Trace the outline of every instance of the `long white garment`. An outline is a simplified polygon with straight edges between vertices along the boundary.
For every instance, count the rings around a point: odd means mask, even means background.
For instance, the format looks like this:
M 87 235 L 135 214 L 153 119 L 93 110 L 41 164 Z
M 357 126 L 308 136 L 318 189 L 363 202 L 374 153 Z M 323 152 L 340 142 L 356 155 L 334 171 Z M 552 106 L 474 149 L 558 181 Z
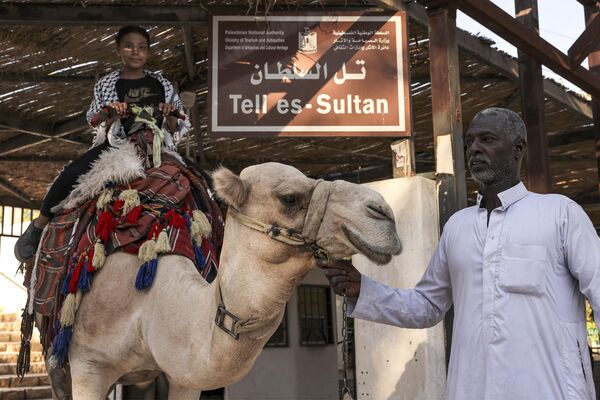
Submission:
M 486 209 L 475 206 L 464 209 L 454 214 L 445 226 L 440 242 L 423 277 L 414 289 L 406 290 L 391 288 L 362 275 L 360 297 L 348 307 L 352 317 L 409 328 L 425 328 L 438 324 L 453 303 L 455 314 L 446 398 L 455 400 L 596 400 L 586 337 L 584 295 L 589 299 L 595 314 L 597 325 L 600 320 L 600 241 L 589 219 L 579 205 L 561 195 L 541 195 L 530 192 L 521 183 L 499 194 L 502 206 L 492 211 L 488 226 Z

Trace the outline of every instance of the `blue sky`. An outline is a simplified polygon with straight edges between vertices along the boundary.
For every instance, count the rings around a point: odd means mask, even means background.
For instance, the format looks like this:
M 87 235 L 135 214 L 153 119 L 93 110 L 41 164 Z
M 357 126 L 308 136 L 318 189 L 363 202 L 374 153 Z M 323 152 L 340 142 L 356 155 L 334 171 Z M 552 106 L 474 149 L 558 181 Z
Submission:
M 585 26 L 583 6 L 577 0 L 538 0 L 540 31 L 541 36 L 565 54 L 576 39 L 584 30 Z M 495 41 L 498 48 L 516 57 L 517 53 L 516 48 L 464 14 L 459 12 L 457 19 L 457 25 L 461 28 L 473 33 L 487 37 Z M 514 17 L 514 0 L 492 0 L 492 2 Z M 548 76 L 570 88 L 582 91 L 548 69 L 544 67 L 544 75 Z M 587 59 L 581 64 L 587 68 Z

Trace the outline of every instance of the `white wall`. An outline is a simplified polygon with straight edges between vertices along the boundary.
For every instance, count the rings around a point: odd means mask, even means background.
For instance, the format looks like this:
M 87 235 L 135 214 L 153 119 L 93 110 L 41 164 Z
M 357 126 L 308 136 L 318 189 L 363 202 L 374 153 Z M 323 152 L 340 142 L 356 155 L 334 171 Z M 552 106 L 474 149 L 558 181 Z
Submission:
M 24 276 L 20 274 L 15 276 L 15 273 L 18 266 L 18 261 L 14 258 L 13 249 L 16 238 L 2 236 L 0 239 L 0 313 L 20 313 L 26 302 L 27 294 L 22 284 Z
M 368 400 L 442 400 L 446 382 L 444 333 L 442 324 L 424 330 L 409 330 L 355 319 L 356 367 L 357 399 Z M 365 185 L 379 191 L 392 207 L 397 223 L 397 229 L 403 245 L 403 252 L 399 256 L 395 256 L 389 264 L 382 266 L 375 265 L 362 256 L 353 257 L 354 263 L 360 271 L 370 277 L 394 287 L 411 288 L 419 281 L 437 244 L 438 238 L 438 212 L 435 182 L 421 177 L 415 177 L 377 182 Z
M 266 347 L 258 358 L 254 367 L 244 379 L 226 388 L 226 400 L 332 400 L 338 398 L 338 377 L 336 357 L 336 345 L 331 345 L 320 347 L 300 347 L 300 331 L 298 319 L 297 296 L 295 291 L 287 306 L 288 330 L 288 337 L 289 347 L 282 348 L 272 347 Z M 309 272 L 300 284 L 321 285 L 328 285 L 322 271 L 316 269 Z

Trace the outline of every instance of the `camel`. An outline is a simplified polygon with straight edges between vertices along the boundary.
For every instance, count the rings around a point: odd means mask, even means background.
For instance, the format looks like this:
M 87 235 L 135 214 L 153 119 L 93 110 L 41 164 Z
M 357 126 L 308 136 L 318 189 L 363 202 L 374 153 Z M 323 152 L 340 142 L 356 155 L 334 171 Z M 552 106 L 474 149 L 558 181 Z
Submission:
M 245 168 L 239 176 L 222 167 L 213 173 L 215 193 L 229 205 L 218 277 L 210 285 L 199 275 L 192 261 L 182 256 L 170 255 L 161 257 L 153 287 L 141 294 L 133 286 L 140 260 L 134 255 L 119 252 L 109 256 L 103 268 L 95 276 L 91 291 L 84 295 L 78 310 L 69 355 L 73 400 L 103 400 L 115 382 L 129 383 L 148 381 L 164 371 L 170 385 L 169 400 L 198 399 L 202 391 L 226 386 L 243 378 L 251 369 L 266 342 L 280 323 L 287 300 L 291 297 L 294 287 L 315 264 L 313 254 L 337 259 L 360 253 L 380 264 L 387 263 L 401 248 L 392 211 L 382 197 L 373 190 L 343 181 L 323 182 L 310 179 L 293 167 L 276 163 L 266 163 Z M 214 322 L 220 305 L 225 312 L 220 313 L 223 329 Z

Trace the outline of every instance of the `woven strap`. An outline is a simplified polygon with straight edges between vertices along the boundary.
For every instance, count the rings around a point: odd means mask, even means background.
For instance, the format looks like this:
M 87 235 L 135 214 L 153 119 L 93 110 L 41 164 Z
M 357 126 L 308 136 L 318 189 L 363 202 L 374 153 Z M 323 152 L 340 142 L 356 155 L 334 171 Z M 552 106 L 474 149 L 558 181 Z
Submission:
M 305 219 L 304 226 L 301 236 L 313 242 L 316 241 L 319 230 L 321 226 L 328 202 L 331 191 L 335 182 L 329 182 L 321 180 L 318 180 L 312 194 Z

